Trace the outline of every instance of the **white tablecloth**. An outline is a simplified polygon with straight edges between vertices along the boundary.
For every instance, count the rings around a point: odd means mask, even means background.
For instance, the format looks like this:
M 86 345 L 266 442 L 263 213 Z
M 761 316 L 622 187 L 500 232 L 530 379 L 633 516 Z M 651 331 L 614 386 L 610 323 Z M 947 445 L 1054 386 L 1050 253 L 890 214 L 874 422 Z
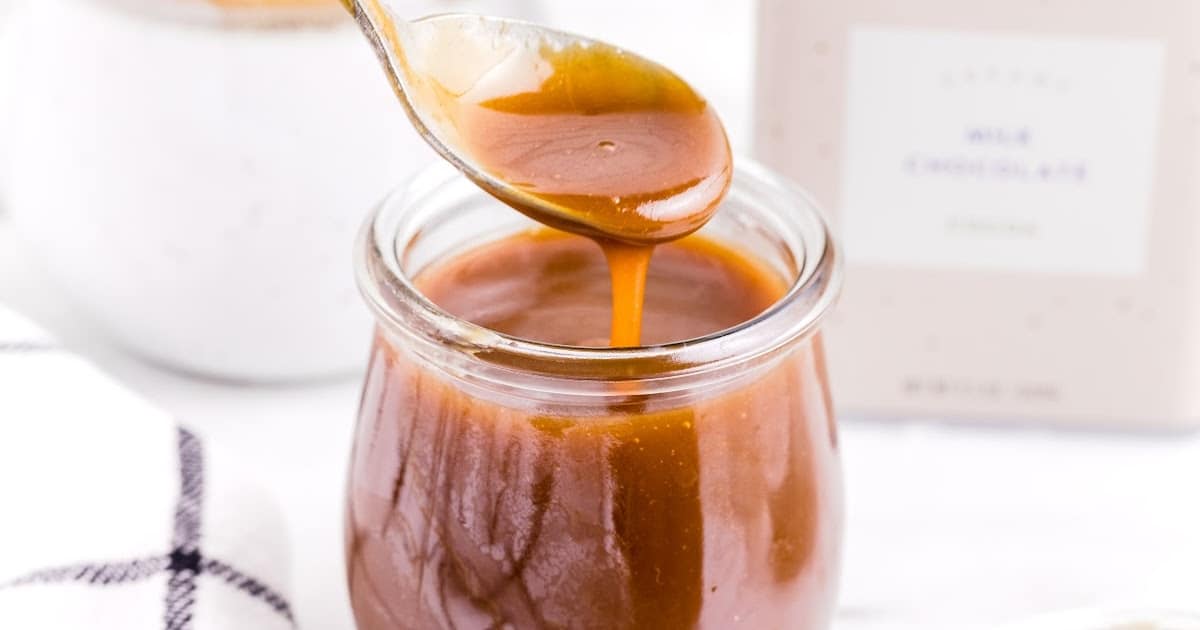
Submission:
M 62 348 L 51 336 L 0 304 L 0 506 L 0 627 L 28 630 L 129 630 L 166 628 L 177 630 L 284 630 L 295 628 L 288 598 L 291 551 L 281 513 L 270 493 L 261 489 L 241 468 L 242 458 L 226 458 L 164 411 L 146 402 L 82 358 Z

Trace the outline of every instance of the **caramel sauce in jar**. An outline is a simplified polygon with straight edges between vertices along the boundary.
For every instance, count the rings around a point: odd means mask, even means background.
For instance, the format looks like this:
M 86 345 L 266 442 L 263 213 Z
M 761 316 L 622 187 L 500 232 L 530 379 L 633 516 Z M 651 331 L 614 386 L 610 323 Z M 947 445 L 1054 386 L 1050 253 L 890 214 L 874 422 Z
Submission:
M 614 384 L 631 396 L 569 409 L 478 391 L 416 357 L 386 334 L 377 338 L 363 401 L 351 471 L 348 522 L 348 579 L 358 625 L 362 630 L 459 628 L 679 629 L 745 627 L 790 630 L 824 627 L 832 604 L 840 530 L 840 487 L 835 440 L 819 337 L 804 339 L 779 360 L 749 370 L 734 382 L 677 402 L 638 396 L 638 385 Z M 551 344 L 602 347 L 608 344 L 611 287 L 604 252 L 587 238 L 544 230 L 519 234 L 469 250 L 420 273 L 414 286 L 447 313 L 511 336 Z M 649 265 L 643 328 L 647 343 L 665 343 L 716 334 L 760 316 L 786 294 L 787 283 L 759 261 L 708 239 L 695 236 L 657 247 Z M 651 361 L 634 361 L 621 376 L 635 381 L 661 367 Z

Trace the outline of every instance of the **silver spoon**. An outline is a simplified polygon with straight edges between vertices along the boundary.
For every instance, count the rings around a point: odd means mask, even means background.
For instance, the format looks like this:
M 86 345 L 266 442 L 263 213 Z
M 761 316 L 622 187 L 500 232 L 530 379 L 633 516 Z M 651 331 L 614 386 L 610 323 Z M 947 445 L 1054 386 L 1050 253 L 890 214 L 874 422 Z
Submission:
M 697 229 L 705 222 L 726 190 L 731 174 L 728 170 L 696 185 L 696 190 L 680 197 L 677 206 L 696 205 L 696 199 L 713 199 L 695 210 L 694 221 L 667 221 L 651 230 L 599 213 L 585 212 L 545 198 L 499 177 L 482 166 L 469 149 L 454 116 L 456 109 L 511 95 L 536 91 L 555 70 L 546 58 L 546 51 L 562 50 L 572 46 L 606 47 L 653 70 L 654 78 L 668 77 L 686 87 L 686 83 L 660 66 L 598 41 L 515 20 L 464 14 L 438 15 L 410 21 L 395 16 L 383 0 L 342 0 L 372 45 L 407 114 L 419 133 L 438 153 L 489 194 L 544 223 L 573 232 L 636 243 L 650 244 L 675 239 Z M 677 216 L 691 207 L 664 209 L 661 202 L 654 210 L 662 215 Z

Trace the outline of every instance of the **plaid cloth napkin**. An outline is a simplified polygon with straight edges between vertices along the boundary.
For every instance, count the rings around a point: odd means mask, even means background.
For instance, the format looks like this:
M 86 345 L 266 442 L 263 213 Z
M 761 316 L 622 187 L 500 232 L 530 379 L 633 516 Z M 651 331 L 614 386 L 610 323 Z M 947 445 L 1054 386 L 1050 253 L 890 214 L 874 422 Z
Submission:
M 292 610 L 284 592 L 289 572 L 281 516 L 272 500 L 247 482 L 234 463 L 208 451 L 198 437 L 81 359 L 65 351 L 37 327 L 0 306 L 0 629 L 65 629 L 270 630 L 294 627 Z

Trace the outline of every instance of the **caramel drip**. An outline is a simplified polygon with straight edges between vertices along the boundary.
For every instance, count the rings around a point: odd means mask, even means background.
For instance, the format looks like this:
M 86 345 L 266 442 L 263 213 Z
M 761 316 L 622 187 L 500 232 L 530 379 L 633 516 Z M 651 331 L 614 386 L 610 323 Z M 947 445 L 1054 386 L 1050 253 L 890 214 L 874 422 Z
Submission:
M 613 242 L 602 242 L 600 244 L 609 266 L 612 286 L 612 320 L 609 346 L 618 347 L 635 347 L 641 344 L 641 333 L 647 277 L 650 261 L 654 250 L 653 246 L 636 246 Z

